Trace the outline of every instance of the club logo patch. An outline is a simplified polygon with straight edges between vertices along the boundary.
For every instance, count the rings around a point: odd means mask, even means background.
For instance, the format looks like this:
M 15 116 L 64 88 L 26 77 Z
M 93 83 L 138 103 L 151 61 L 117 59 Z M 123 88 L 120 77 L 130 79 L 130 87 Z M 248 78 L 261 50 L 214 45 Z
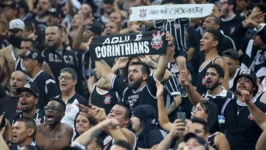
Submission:
M 139 17 L 144 18 L 147 16 L 147 9 L 141 9 L 140 12 Z
M 158 31 L 157 34 L 152 34 L 153 38 L 151 43 L 152 47 L 153 48 L 157 50 L 159 50 L 162 46 L 163 43 L 162 36 L 166 35 L 165 34 L 165 32 L 160 33 L 160 31 Z
M 111 103 L 111 99 L 113 97 L 111 95 L 107 95 L 106 97 L 105 95 L 104 104 L 106 104 L 107 105 Z

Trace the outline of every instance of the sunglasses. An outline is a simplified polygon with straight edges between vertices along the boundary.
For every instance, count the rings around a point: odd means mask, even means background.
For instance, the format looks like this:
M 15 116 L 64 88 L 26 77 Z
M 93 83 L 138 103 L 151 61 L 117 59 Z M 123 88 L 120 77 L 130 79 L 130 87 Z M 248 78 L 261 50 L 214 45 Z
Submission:
M 62 112 L 62 111 L 59 107 L 53 106 L 45 106 L 44 109 L 46 111 L 58 111 Z

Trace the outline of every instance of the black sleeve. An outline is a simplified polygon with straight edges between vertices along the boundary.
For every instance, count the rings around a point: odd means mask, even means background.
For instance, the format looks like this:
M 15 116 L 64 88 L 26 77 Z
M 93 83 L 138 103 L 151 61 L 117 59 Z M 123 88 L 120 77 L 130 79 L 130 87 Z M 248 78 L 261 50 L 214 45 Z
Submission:
M 123 97 L 123 93 L 125 89 L 127 86 L 126 82 L 125 82 L 124 78 L 123 78 L 120 76 L 114 75 L 111 82 L 111 88 L 115 90 L 118 94 L 121 99 Z
M 162 134 L 159 129 L 155 129 L 151 131 L 150 131 L 147 136 L 148 136 L 148 144 L 149 148 L 151 148 L 155 145 L 160 143 L 163 139 L 164 138 Z
M 147 85 L 149 94 L 155 99 L 156 99 L 156 94 L 157 90 L 156 83 L 154 75 L 154 73 L 149 77 Z
M 154 22 L 153 20 L 154 27 L 157 29 L 163 27 L 164 21 L 165 20 L 155 20 Z
M 10 35 L 9 39 L 8 40 L 11 44 L 12 45 L 16 47 L 16 48 L 20 48 L 21 42 L 22 42 L 22 38 L 14 36 L 15 35 Z
M 46 80 L 46 85 L 45 90 L 46 88 L 46 93 L 49 99 L 54 97 L 60 95 L 60 91 L 55 81 L 51 78 L 51 79 Z

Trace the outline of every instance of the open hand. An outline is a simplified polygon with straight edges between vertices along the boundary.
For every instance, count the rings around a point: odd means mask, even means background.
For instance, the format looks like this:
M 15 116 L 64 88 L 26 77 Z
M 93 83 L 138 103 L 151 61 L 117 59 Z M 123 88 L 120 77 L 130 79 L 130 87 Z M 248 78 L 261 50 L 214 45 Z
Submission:
M 164 86 L 159 82 L 161 81 L 155 80 L 156 82 L 157 93 L 156 94 L 157 97 L 162 96 L 164 91 Z

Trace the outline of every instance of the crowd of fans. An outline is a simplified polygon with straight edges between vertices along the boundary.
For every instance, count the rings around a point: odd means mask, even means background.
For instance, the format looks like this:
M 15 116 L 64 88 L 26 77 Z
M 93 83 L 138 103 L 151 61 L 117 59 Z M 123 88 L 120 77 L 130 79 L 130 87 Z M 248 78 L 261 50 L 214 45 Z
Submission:
M 0 150 L 7 150 L 113 150 L 230 150 L 266 150 L 266 4 L 266 0 L 0 0 L 0 7 L 0 135 Z M 167 46 L 165 55 L 152 55 L 110 58 L 95 61 L 91 59 L 91 47 L 96 37 L 152 31 L 166 31 L 166 42 Z M 195 5 L 208 3 L 214 4 L 212 14 L 203 18 L 181 18 L 165 20 L 130 21 L 131 7 L 158 5 L 169 5 L 188 4 Z

